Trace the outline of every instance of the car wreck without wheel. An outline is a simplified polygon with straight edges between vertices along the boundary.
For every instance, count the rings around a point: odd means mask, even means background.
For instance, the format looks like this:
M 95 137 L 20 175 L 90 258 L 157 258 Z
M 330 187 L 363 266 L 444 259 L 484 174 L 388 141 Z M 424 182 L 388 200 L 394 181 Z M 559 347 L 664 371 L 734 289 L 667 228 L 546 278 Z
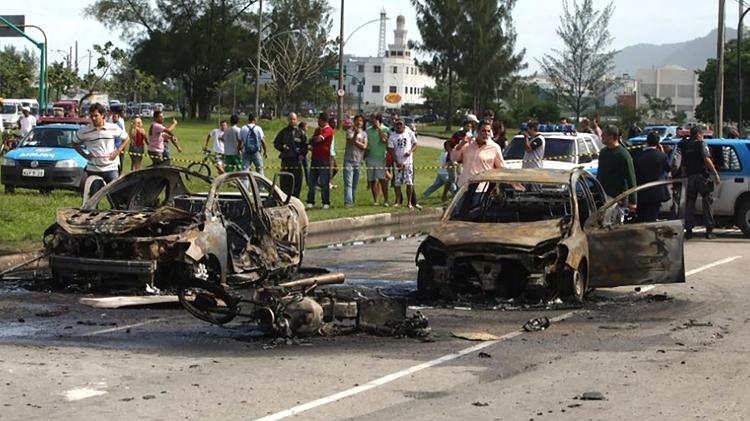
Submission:
M 418 292 L 424 299 L 453 298 L 456 294 L 484 293 L 514 298 L 535 287 L 548 297 L 561 296 L 580 302 L 587 290 L 595 288 L 658 283 L 684 282 L 683 224 L 680 218 L 650 223 L 623 223 L 618 216 L 618 203 L 633 192 L 682 182 L 678 180 L 650 183 L 628 191 L 609 201 L 597 180 L 581 168 L 570 170 L 512 169 L 492 170 L 475 176 L 457 194 L 445 213 L 441 222 L 420 245 L 416 259 L 418 267 Z

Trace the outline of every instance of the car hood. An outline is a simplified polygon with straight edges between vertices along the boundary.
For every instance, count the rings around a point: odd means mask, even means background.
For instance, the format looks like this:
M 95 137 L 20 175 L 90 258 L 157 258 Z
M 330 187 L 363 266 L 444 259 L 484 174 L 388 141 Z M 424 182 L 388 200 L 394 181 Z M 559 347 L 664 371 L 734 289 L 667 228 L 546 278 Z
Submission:
M 579 166 L 579 165 L 574 163 L 550 160 L 543 160 L 543 169 L 556 169 L 569 170 Z M 505 163 L 507 168 L 518 169 L 522 168 L 523 160 L 506 160 Z
M 50 161 L 73 160 L 81 167 L 85 167 L 87 161 L 72 148 L 60 147 L 19 147 L 7 153 L 5 157 L 16 160 L 37 160 Z
M 430 236 L 436 239 L 449 248 L 481 244 L 486 244 L 507 246 L 531 249 L 546 241 L 557 239 L 562 236 L 560 229 L 560 219 L 531 222 L 511 223 L 477 223 L 454 221 L 445 221 L 431 231 Z
M 135 211 L 113 210 L 106 211 L 94 210 L 86 210 L 75 208 L 58 208 L 56 222 L 64 231 L 72 235 L 121 235 L 136 230 L 160 224 L 168 224 L 175 221 L 193 219 L 189 212 L 174 207 L 164 206 L 152 211 Z

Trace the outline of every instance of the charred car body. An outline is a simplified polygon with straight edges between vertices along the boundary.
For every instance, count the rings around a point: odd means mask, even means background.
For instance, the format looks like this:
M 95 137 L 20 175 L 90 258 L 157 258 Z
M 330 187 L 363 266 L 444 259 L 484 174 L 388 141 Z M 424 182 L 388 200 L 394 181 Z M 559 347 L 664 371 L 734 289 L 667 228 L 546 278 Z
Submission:
M 595 178 L 580 167 L 572 170 L 508 169 L 487 171 L 472 178 L 457 194 L 445 213 L 441 222 L 419 246 L 416 261 L 418 268 L 418 292 L 424 298 L 452 298 L 458 293 L 486 293 L 512 297 L 520 295 L 530 287 L 538 286 L 551 296 L 559 295 L 581 302 L 586 291 L 595 288 L 658 283 L 684 282 L 683 224 L 681 219 L 634 224 L 622 223 L 618 203 L 632 192 L 650 188 L 664 188 L 665 184 L 683 183 L 679 180 L 650 183 L 625 192 L 616 198 L 608 200 L 601 186 Z
M 99 191 L 80 208 L 58 209 L 56 222 L 45 231 L 44 238 L 54 281 L 61 284 L 84 283 L 106 287 L 150 284 L 162 287 L 175 286 L 186 280 L 201 279 L 220 285 L 239 285 L 295 272 L 302 261 L 308 220 L 303 205 L 298 199 L 288 196 L 263 176 L 250 172 L 230 173 L 212 179 L 179 167 L 160 166 L 129 173 Z

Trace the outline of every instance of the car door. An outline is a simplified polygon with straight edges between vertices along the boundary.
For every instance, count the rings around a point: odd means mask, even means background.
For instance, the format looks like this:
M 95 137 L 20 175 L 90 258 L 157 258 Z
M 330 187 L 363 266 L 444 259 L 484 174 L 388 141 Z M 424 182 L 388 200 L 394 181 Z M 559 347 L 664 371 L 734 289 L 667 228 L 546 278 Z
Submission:
M 588 242 L 589 260 L 588 286 L 594 288 L 636 285 L 685 282 L 684 259 L 684 229 L 682 217 L 684 213 L 684 200 L 680 201 L 680 213 L 670 219 L 647 223 L 620 223 L 612 215 L 617 213 L 618 203 L 633 192 L 664 185 L 681 184 L 684 198 L 684 179 L 652 182 L 629 190 L 609 201 L 592 215 L 586 223 L 585 234 Z
M 736 149 L 744 145 L 739 144 L 709 144 L 709 149 L 714 165 L 720 176 L 722 182 L 715 189 L 713 193 L 714 199 L 713 209 L 715 215 L 733 215 L 735 210 L 735 203 L 737 198 L 743 193 L 749 191 L 750 179 L 747 175 L 747 168 L 743 168 L 739 153 L 744 152 Z
M 301 227 L 299 215 L 284 195 L 276 186 L 263 177 L 253 175 L 257 187 L 262 211 L 266 214 L 270 224 L 271 235 L 276 242 L 279 249 L 279 258 L 290 264 L 297 264 L 301 259 L 301 253 L 304 248 L 304 238 Z

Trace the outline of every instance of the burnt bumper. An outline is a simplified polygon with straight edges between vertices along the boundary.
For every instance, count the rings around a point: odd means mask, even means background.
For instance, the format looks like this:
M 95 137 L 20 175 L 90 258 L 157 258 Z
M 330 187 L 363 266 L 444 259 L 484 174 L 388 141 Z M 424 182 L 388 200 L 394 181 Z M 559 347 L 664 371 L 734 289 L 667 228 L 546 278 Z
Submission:
M 86 258 L 56 255 L 51 255 L 49 258 L 50 269 L 63 273 L 83 272 L 105 274 L 136 275 L 142 275 L 153 276 L 157 268 L 157 260 L 120 260 L 108 259 Z

